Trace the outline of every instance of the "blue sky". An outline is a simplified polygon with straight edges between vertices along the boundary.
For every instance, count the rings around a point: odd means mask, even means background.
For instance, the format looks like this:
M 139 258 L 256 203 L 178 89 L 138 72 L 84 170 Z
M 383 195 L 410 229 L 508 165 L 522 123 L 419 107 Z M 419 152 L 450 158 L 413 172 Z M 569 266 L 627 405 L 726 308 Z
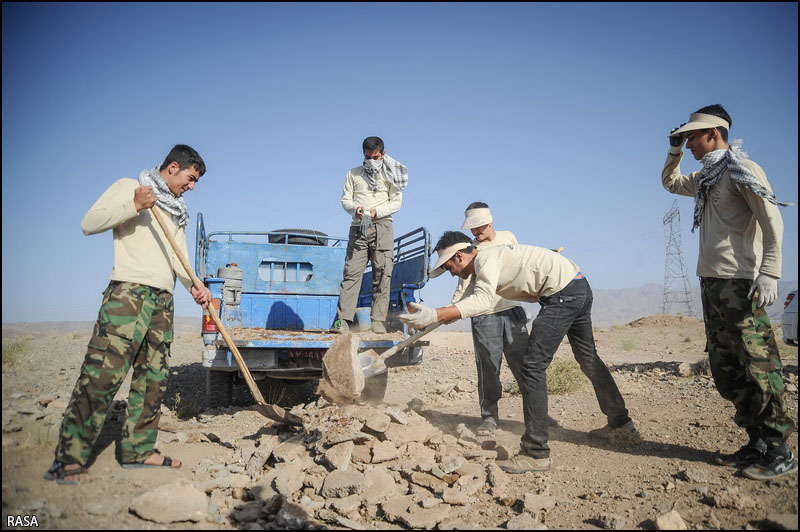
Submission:
M 174 143 L 192 144 L 204 157 L 209 171 L 186 197 L 191 216 L 187 243 L 194 250 L 196 213 L 203 212 L 207 230 L 266 230 L 303 226 L 346 237 L 349 219 L 339 202 L 347 170 L 362 163 L 361 140 L 373 134 L 385 139 L 387 153 L 408 166 L 410 181 L 394 226 L 397 235 L 425 225 L 436 241 L 443 231 L 460 228 L 466 204 L 481 200 L 492 206 L 496 229 L 513 230 L 522 243 L 565 248 L 564 253 L 578 263 L 596 289 L 633 287 L 663 282 L 665 242 L 661 217 L 678 198 L 687 271 L 695 273 L 698 235 L 689 233 L 693 199 L 669 195 L 660 184 L 669 131 L 705 104 L 721 103 L 733 116 L 732 138 L 744 138 L 744 150 L 764 168 L 779 199 L 797 202 L 798 63 L 797 4 L 742 3 L 612 4 L 297 4 L 112 4 L 2 3 L 2 322 L 95 319 L 112 264 L 112 232 L 86 237 L 79 228 L 82 216 L 109 185 L 160 163 Z M 783 280 L 797 279 L 797 207 L 781 209 L 784 219 Z M 456 281 L 446 276 L 431 281 L 421 292 L 426 303 L 439 306 L 448 302 Z M 176 315 L 199 316 L 200 311 L 180 285 L 176 287 Z M 682 169 L 687 173 L 701 167 L 687 152 Z

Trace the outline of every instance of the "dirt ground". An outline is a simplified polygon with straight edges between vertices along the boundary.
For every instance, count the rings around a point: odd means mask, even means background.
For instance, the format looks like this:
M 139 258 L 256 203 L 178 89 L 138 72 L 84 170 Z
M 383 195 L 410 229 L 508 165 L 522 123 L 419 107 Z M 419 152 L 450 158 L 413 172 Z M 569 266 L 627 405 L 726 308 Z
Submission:
M 714 453 L 736 451 L 746 440 L 744 432 L 732 423 L 733 407 L 721 398 L 709 376 L 686 370 L 705 359 L 703 325 L 697 320 L 672 316 L 652 316 L 624 325 L 595 331 L 599 354 L 610 368 L 644 441 L 636 445 L 619 448 L 592 440 L 587 432 L 606 423 L 587 380 L 578 391 L 549 397 L 550 414 L 559 424 L 551 428 L 552 470 L 511 476 L 504 500 L 479 491 L 470 505 L 456 507 L 457 528 L 511 528 L 531 493 L 547 495 L 554 503 L 534 514 L 549 529 L 655 529 L 657 517 L 675 509 L 690 529 L 754 529 L 797 528 L 797 474 L 764 483 L 738 476 L 735 469 L 714 465 Z M 5 352 L 2 376 L 2 488 L 3 528 L 12 528 L 9 516 L 36 516 L 40 529 L 261 529 L 267 522 L 235 519 L 232 511 L 212 519 L 159 524 L 128 510 L 140 497 L 180 478 L 197 486 L 209 480 L 217 468 L 233 462 L 240 444 L 268 431 L 279 434 L 298 430 L 277 431 L 247 405 L 207 411 L 202 409 L 205 377 L 200 362 L 200 336 L 182 335 L 173 343 L 170 384 L 162 415 L 158 449 L 184 462 L 180 470 L 122 470 L 117 461 L 117 444 L 124 414 L 114 410 L 110 414 L 90 470 L 91 480 L 76 486 L 62 486 L 41 479 L 52 460 L 60 420 L 82 362 L 89 335 L 36 336 L 23 337 L 24 350 L 7 363 Z M 444 434 L 458 436 L 461 423 L 474 430 L 479 421 L 474 356 L 469 332 L 433 332 L 421 365 L 392 369 L 384 402 L 399 412 L 411 408 Z M 494 439 L 516 451 L 523 430 L 521 400 L 505 364 L 501 376 L 506 391 L 500 403 L 501 422 Z M 779 341 L 787 386 L 786 398 L 793 421 L 797 423 L 797 348 Z M 404 529 L 408 526 L 380 517 L 361 522 L 374 529 Z M 285 401 L 309 391 L 302 386 L 273 397 Z M 572 359 L 567 342 L 559 348 L 556 359 Z M 116 398 L 126 400 L 129 378 Z M 233 489 L 231 496 L 247 501 L 247 494 Z M 797 433 L 791 435 L 790 446 L 797 453 Z M 341 523 L 328 523 L 327 528 L 342 529 Z M 235 507 L 222 501 L 212 501 L 220 507 Z

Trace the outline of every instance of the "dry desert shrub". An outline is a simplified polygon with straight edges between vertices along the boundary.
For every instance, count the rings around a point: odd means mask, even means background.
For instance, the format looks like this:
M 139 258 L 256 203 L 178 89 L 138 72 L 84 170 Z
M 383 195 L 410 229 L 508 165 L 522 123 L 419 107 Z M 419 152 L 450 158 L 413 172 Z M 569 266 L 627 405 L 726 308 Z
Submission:
M 588 380 L 582 372 L 578 363 L 570 359 L 555 359 L 550 365 L 547 371 L 547 383 L 548 393 L 552 395 L 560 395 L 572 393 L 582 388 Z
M 27 337 L 21 337 L 19 338 L 2 339 L 2 362 L 3 366 L 12 366 L 19 362 L 23 354 L 27 353 L 28 347 L 28 341 Z

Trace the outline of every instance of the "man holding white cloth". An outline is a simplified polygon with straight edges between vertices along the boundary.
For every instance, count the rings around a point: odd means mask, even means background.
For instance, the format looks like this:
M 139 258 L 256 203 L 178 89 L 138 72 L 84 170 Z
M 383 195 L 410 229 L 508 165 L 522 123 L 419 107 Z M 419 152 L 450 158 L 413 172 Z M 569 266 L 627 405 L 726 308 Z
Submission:
M 408 168 L 385 154 L 383 141 L 378 137 L 368 137 L 363 142 L 364 164 L 348 171 L 341 199 L 342 208 L 352 216 L 342 282 L 337 310 L 337 318 L 331 329 L 336 332 L 347 332 L 354 317 L 364 271 L 369 260 L 372 264 L 373 291 L 372 295 L 371 328 L 373 332 L 381 334 L 387 332 L 384 324 L 388 311 L 393 263 L 393 248 L 394 244 L 392 215 L 399 210 L 402 204 L 402 193 L 408 182 Z

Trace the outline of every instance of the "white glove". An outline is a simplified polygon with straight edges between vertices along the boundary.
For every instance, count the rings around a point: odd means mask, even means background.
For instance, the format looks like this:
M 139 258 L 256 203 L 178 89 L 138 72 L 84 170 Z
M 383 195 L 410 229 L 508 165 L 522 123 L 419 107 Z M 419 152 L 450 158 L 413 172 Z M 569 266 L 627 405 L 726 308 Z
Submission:
M 757 289 L 758 291 L 757 308 L 762 308 L 773 304 L 777 297 L 777 279 L 765 274 L 759 274 L 752 284 L 747 297 L 751 299 Z
M 437 322 L 438 318 L 436 310 L 434 309 L 418 303 L 410 302 L 409 306 L 417 311 L 399 315 L 398 318 L 403 322 L 418 330 L 423 329 L 428 326 Z

